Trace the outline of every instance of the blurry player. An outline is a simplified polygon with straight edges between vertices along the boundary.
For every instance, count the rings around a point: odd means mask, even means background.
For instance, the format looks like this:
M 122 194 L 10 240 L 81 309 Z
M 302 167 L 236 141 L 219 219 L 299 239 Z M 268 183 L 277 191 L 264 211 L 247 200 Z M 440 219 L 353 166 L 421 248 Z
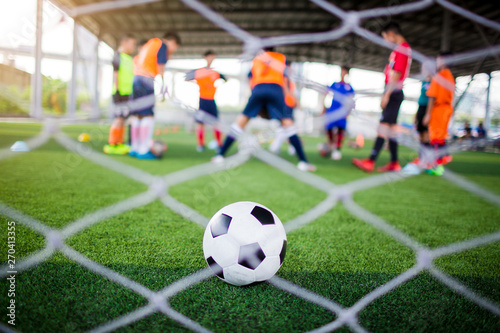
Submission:
M 433 78 L 426 94 L 429 98 L 427 112 L 423 120 L 424 125 L 428 125 L 429 129 L 429 134 L 430 144 L 437 152 L 435 163 L 437 166 L 428 172 L 437 175 L 442 175 L 444 171 L 443 165 L 451 162 L 452 158 L 446 150 L 446 139 L 448 135 L 448 127 L 449 121 L 453 113 L 453 107 L 452 103 L 454 95 L 455 85 L 455 79 L 443 60 L 443 56 L 449 55 L 449 53 L 442 53 L 437 59 L 438 72 Z
M 419 156 L 414 162 L 408 164 L 403 171 L 409 174 L 420 174 L 420 168 L 427 169 L 427 173 L 440 176 L 444 173 L 444 169 L 443 165 L 451 162 L 452 156 L 447 153 L 446 146 L 446 140 L 448 133 L 448 127 L 449 121 L 453 113 L 453 108 L 452 103 L 454 95 L 455 85 L 455 81 L 451 71 L 447 68 L 442 56 L 450 53 L 442 53 L 437 59 L 437 66 L 438 72 L 432 79 L 426 94 L 429 98 L 426 112 L 422 121 L 423 125 L 428 126 L 429 132 L 429 142 L 421 144 Z
M 293 120 L 293 113 L 294 109 L 298 106 L 299 101 L 296 95 L 296 84 L 289 78 L 292 76 L 292 72 L 291 67 L 289 62 L 287 62 L 288 78 L 288 91 L 285 96 L 285 111 L 284 116 Z M 285 130 L 281 125 L 276 131 L 274 139 L 269 148 L 270 151 L 277 154 L 280 150 L 282 144 L 286 141 L 287 137 Z M 293 146 L 289 146 L 289 155 L 295 155 L 295 150 Z
M 404 99 L 404 95 L 402 90 L 404 81 L 409 73 L 411 62 L 411 49 L 404 37 L 398 24 L 394 22 L 389 22 L 382 30 L 382 35 L 385 40 L 397 44 L 397 46 L 390 55 L 389 62 L 384 70 L 386 87 L 380 105 L 382 109 L 382 116 L 378 130 L 378 135 L 369 159 L 353 159 L 352 161 L 355 166 L 367 172 L 373 171 L 376 160 L 384 144 L 386 137 L 389 141 L 389 148 L 391 157 L 391 161 L 385 166 L 378 168 L 378 172 L 393 171 L 400 171 L 401 167 L 398 161 L 398 144 L 396 138 L 397 120 L 400 106 Z
M 251 81 L 254 86 L 252 93 L 244 110 L 238 117 L 236 121 L 232 126 L 230 132 L 227 136 L 219 154 L 211 160 L 215 163 L 222 163 L 224 154 L 225 155 L 233 143 L 243 132 L 250 119 L 256 117 L 262 108 L 267 108 L 270 118 L 280 120 L 287 137 L 294 148 L 299 159 L 298 168 L 302 171 L 315 171 L 316 168 L 307 161 L 300 139 L 297 134 L 293 121 L 289 115 L 285 115 L 285 106 L 284 97 L 288 92 L 288 79 L 285 74 L 286 66 L 286 58 L 282 53 L 273 52 L 273 48 L 266 48 L 264 52 L 255 57 L 252 63 L 251 74 Z
M 329 89 L 334 93 L 330 108 L 324 108 L 323 112 L 325 120 L 325 129 L 328 140 L 328 147 L 331 152 L 331 158 L 335 160 L 340 160 L 342 156 L 340 150 L 341 150 L 346 128 L 346 120 L 354 105 L 354 91 L 350 84 L 345 81 L 346 76 L 349 74 L 350 68 L 346 66 L 342 66 L 341 69 L 340 81 L 332 84 Z M 334 135 L 334 130 L 336 131 L 335 136 Z
M 419 134 L 419 139 L 421 144 L 429 143 L 428 126 L 423 124 L 423 120 L 426 113 L 427 112 L 428 100 L 426 93 L 430 85 L 430 76 L 424 81 L 422 81 L 421 88 L 421 93 L 418 100 L 418 104 L 419 106 L 415 118 L 415 123 L 417 131 Z
M 132 110 L 131 123 L 131 150 L 129 154 L 140 159 L 156 159 L 157 157 L 150 150 L 150 143 L 153 137 L 154 125 L 154 106 L 155 102 L 154 87 L 154 80 L 157 75 L 161 75 L 163 89 L 163 75 L 167 61 L 171 55 L 175 52 L 181 43 L 179 34 L 170 32 L 165 34 L 163 38 L 155 38 L 151 39 L 143 46 L 134 63 L 134 69 L 133 92 L 132 99 L 145 104 L 137 110 Z
M 215 82 L 220 79 L 227 81 L 225 77 L 211 68 L 211 65 L 216 56 L 214 51 L 209 50 L 204 54 L 204 58 L 207 62 L 207 66 L 187 73 L 186 76 L 186 81 L 194 81 L 198 84 L 200 91 L 199 109 L 218 119 L 218 110 L 214 99 L 216 91 Z M 205 150 L 204 134 L 205 134 L 204 124 L 202 120 L 196 119 L 197 124 L 196 128 L 197 140 L 197 151 L 201 152 Z M 220 149 L 222 143 L 221 132 L 216 128 L 214 128 L 214 136 Z
M 128 102 L 132 93 L 133 83 L 133 59 L 131 55 L 135 52 L 136 46 L 136 40 L 132 35 L 128 34 L 121 38 L 119 50 L 115 54 L 112 62 L 113 68 L 113 102 L 117 105 Z M 124 144 L 125 121 L 126 115 L 118 112 L 115 116 L 109 132 L 108 144 L 104 146 L 103 151 L 108 154 L 118 154 L 122 155 L 128 153 L 130 147 Z

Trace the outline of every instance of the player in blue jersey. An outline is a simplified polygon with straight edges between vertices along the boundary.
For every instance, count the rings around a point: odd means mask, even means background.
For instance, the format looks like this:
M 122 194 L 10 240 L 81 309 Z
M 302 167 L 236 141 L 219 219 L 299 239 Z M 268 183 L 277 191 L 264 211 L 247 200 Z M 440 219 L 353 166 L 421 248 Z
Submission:
M 340 81 L 332 84 L 329 89 L 333 94 L 332 102 L 329 108 L 324 108 L 323 112 L 325 120 L 325 130 L 328 141 L 328 150 L 332 151 L 331 158 L 335 160 L 340 160 L 342 156 L 340 150 L 341 150 L 347 123 L 347 117 L 353 108 L 354 106 L 354 91 L 350 84 L 346 82 L 346 76 L 349 74 L 350 68 L 346 66 L 342 66 L 341 69 Z

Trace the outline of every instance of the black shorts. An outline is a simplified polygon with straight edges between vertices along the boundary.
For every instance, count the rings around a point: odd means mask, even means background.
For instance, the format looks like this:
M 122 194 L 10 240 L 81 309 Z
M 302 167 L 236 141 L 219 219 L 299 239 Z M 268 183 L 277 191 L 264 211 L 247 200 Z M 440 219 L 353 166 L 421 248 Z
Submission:
M 202 124 L 204 123 L 204 119 L 208 119 L 209 123 L 213 123 L 213 119 L 218 119 L 218 111 L 217 106 L 214 100 L 209 100 L 200 98 L 199 105 L 199 115 L 197 118 L 195 117 L 196 122 Z
M 397 120 L 399 112 L 400 106 L 404 99 L 404 95 L 402 90 L 398 90 L 392 92 L 390 96 L 386 107 L 382 112 L 382 116 L 380 122 L 392 125 L 397 124 Z
M 112 96 L 113 98 L 113 102 L 115 105 L 114 113 L 115 117 L 119 117 L 126 118 L 128 114 L 128 111 L 127 102 L 129 102 L 131 96 L 129 95 L 121 95 L 117 93 L 116 93 Z
M 423 119 L 425 116 L 427 109 L 427 105 L 420 105 L 417 112 L 416 117 L 416 128 L 419 133 L 423 133 L 428 131 L 428 126 L 425 126 L 423 123 Z

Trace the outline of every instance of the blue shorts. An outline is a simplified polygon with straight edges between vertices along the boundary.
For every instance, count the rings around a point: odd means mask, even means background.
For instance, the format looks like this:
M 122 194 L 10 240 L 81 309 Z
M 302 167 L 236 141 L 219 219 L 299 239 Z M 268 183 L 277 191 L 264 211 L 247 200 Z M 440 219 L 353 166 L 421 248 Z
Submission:
M 283 116 L 283 118 L 288 118 L 293 120 L 293 111 L 294 109 L 285 104 Z
M 217 106 L 214 100 L 209 100 L 201 98 L 200 97 L 199 105 L 199 109 L 207 114 L 212 116 L 216 118 L 218 118 L 218 111 Z M 200 123 L 204 123 L 201 119 L 196 119 L 196 122 Z
M 330 123 L 325 126 L 326 130 L 331 130 L 335 128 L 340 128 L 345 130 L 346 128 L 346 118 L 343 118 Z
M 250 118 L 255 118 L 264 106 L 268 110 L 270 119 L 278 119 L 280 120 L 284 118 L 285 108 L 284 96 L 282 87 L 278 84 L 268 83 L 263 83 L 255 86 L 244 110 L 243 109 L 243 114 Z
M 135 100 L 147 96 L 154 96 L 154 78 L 152 78 L 136 75 L 133 80 L 133 91 L 131 100 Z M 154 116 L 154 105 L 150 106 L 136 110 L 130 111 L 131 115 L 148 116 Z

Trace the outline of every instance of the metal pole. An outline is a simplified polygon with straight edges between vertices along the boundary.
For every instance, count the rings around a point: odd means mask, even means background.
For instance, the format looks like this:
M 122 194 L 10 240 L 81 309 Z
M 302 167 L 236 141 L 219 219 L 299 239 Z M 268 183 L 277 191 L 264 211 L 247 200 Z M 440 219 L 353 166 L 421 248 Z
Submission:
M 489 134 L 491 126 L 490 125 L 491 120 L 490 117 L 490 101 L 491 81 L 491 73 L 489 73 L 488 76 L 488 83 L 486 96 L 485 113 L 484 123 L 483 125 L 486 131 L 487 135 Z
M 100 71 L 99 62 L 99 51 L 100 37 L 97 37 L 94 53 L 95 54 L 94 63 L 94 78 L 93 107 L 93 114 L 92 118 L 95 120 L 99 118 L 100 118 L 101 115 L 99 105 L 99 69 Z
M 451 45 L 450 41 L 451 27 L 451 12 L 445 9 L 444 8 L 443 17 L 442 29 L 441 42 L 441 50 L 442 52 L 446 52 L 450 51 L 450 47 Z
M 41 119 L 42 115 L 42 76 L 41 71 L 42 51 L 41 47 L 42 39 L 42 30 L 43 8 L 43 0 L 37 0 L 36 32 L 36 40 L 34 56 L 35 58 L 35 69 L 34 73 L 31 78 L 31 105 L 30 116 L 34 118 Z
M 70 83 L 70 87 L 68 107 L 68 115 L 70 118 L 74 118 L 76 113 L 76 104 L 77 86 L 76 77 L 77 79 L 78 57 L 78 24 L 75 19 L 74 23 L 73 34 L 73 39 L 72 62 L 72 74 Z

